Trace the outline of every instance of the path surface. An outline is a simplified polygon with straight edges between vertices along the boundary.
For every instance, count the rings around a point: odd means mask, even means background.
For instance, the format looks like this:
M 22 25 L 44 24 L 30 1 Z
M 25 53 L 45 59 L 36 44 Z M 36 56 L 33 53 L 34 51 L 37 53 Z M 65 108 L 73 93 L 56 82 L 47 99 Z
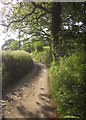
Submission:
M 45 65 L 37 62 L 35 62 L 35 66 L 33 70 L 30 75 L 28 75 L 24 78 L 20 81 L 22 82 L 17 83 L 17 85 L 11 88 L 10 87 L 9 93 L 8 93 L 3 101 L 3 116 L 6 118 L 56 118 L 55 108 L 53 104 L 51 96 L 49 92 L 48 81 L 48 71 Z

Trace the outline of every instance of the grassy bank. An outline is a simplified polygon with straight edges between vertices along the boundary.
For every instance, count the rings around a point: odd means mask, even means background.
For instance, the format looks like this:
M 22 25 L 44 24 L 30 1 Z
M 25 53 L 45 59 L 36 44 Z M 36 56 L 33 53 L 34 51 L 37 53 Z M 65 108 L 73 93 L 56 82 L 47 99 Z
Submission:
M 8 86 L 13 84 L 17 81 L 19 80 L 27 74 L 33 69 L 33 61 L 28 53 L 24 51 L 4 51 L 2 54 L 2 75 L 3 89 L 4 89 Z

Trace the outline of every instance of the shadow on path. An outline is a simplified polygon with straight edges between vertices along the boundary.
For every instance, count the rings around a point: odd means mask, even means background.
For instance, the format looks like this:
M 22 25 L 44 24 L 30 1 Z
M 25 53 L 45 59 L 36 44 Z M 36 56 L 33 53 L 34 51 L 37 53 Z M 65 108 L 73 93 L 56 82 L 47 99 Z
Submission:
M 22 105 L 17 107 L 17 109 L 24 118 L 43 118 L 41 117 L 46 118 L 53 118 L 54 110 L 55 112 L 55 107 L 52 107 L 50 104 L 46 104 L 48 103 L 50 102 L 48 101 L 45 102 L 47 103 L 43 105 L 41 103 L 37 102 L 36 103 L 39 107 L 40 105 L 40 111 L 35 111 L 31 112 L 33 111 L 29 111 Z M 43 101 L 45 101 L 48 97 L 50 100 L 51 96 L 52 95 L 47 94 L 39 94 L 39 98 Z M 42 99 L 42 97 L 45 97 L 45 99 Z M 34 107 L 35 107 L 35 106 L 34 105 Z M 56 118 L 56 117 L 55 116 L 55 118 Z
M 48 118 L 55 118 L 57 119 L 57 115 L 55 111 L 55 108 L 52 102 L 52 98 L 49 91 L 48 84 L 48 71 L 45 65 L 38 62 L 35 62 L 35 64 L 34 68 L 31 73 L 26 76 L 22 79 L 16 84 L 13 86 L 9 86 L 9 90 L 6 92 L 5 92 L 4 96 L 3 96 L 5 100 L 7 100 L 8 101 L 6 105 L 7 108 L 5 109 L 3 109 L 3 114 L 4 116 L 9 118 L 10 117 L 15 118 L 13 117 L 20 118 L 47 118 L 47 119 L 48 120 Z M 7 94 L 8 96 L 9 94 L 11 98 L 12 97 L 13 100 L 9 103 L 8 98 L 6 99 Z
M 17 109 L 24 118 L 43 118 L 41 117 L 46 118 L 52 118 L 53 116 L 54 115 L 50 114 L 50 112 L 54 113 L 53 112 L 55 109 L 56 108 L 46 105 L 41 106 L 40 102 L 39 104 L 41 108 L 40 111 L 37 111 L 33 112 L 35 111 L 31 112 L 33 111 L 29 111 L 23 106 L 18 106 Z M 37 102 L 37 104 L 38 104 L 38 103 Z M 34 107 L 35 107 L 35 106 L 34 105 Z
M 34 62 L 34 66 L 32 71 L 24 77 L 18 81 L 18 82 L 13 85 L 8 87 L 8 89 L 6 89 L 6 90 L 2 92 L 2 99 L 5 99 L 6 95 L 10 93 L 12 93 L 10 94 L 14 93 L 15 90 L 19 90 L 19 88 L 21 88 L 23 86 L 27 86 L 28 82 L 30 84 L 33 82 L 34 78 L 38 76 L 40 74 L 42 67 L 41 65 L 37 64 L 37 62 Z M 29 79 L 28 80 L 28 78 L 29 78 Z M 35 82 L 35 81 L 34 80 L 34 82 Z

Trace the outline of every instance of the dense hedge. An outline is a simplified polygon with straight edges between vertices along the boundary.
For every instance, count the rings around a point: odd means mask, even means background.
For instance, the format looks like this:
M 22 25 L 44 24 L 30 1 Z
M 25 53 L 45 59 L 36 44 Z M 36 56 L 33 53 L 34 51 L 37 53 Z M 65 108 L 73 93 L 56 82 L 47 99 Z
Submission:
M 60 58 L 59 62 L 57 63 L 52 63 L 52 65 L 50 69 L 50 78 L 52 94 L 55 100 L 57 108 L 57 110 L 61 116 L 62 117 L 78 117 L 82 118 L 84 117 L 86 112 L 85 107 L 84 101 L 86 98 L 85 83 L 84 79 L 85 69 L 84 58 L 84 54 L 82 53 L 74 53 L 76 54 L 72 54 L 69 58 L 63 57 L 65 58 Z
M 5 88 L 5 87 L 14 83 L 19 80 L 19 79 L 23 77 L 32 70 L 33 66 L 33 62 L 31 58 L 27 52 L 21 51 L 9 51 L 7 52 L 3 52 L 2 55 L 2 74 L 3 88 Z

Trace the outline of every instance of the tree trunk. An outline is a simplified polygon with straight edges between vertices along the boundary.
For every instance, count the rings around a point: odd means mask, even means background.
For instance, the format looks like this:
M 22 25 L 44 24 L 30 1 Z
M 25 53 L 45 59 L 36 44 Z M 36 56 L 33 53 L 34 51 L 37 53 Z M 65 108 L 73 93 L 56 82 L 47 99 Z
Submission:
M 20 28 L 19 30 L 19 51 L 21 46 L 20 39 Z
M 53 59 L 53 53 L 52 42 L 50 38 L 49 42 L 50 52 L 50 58 L 52 62 Z
M 52 10 L 51 8 L 52 16 L 51 30 L 53 42 L 53 50 L 54 60 L 56 61 L 58 58 L 58 53 L 59 39 L 59 34 L 61 23 L 61 17 L 60 19 L 61 11 L 61 7 L 60 2 L 53 2 L 52 5 Z

